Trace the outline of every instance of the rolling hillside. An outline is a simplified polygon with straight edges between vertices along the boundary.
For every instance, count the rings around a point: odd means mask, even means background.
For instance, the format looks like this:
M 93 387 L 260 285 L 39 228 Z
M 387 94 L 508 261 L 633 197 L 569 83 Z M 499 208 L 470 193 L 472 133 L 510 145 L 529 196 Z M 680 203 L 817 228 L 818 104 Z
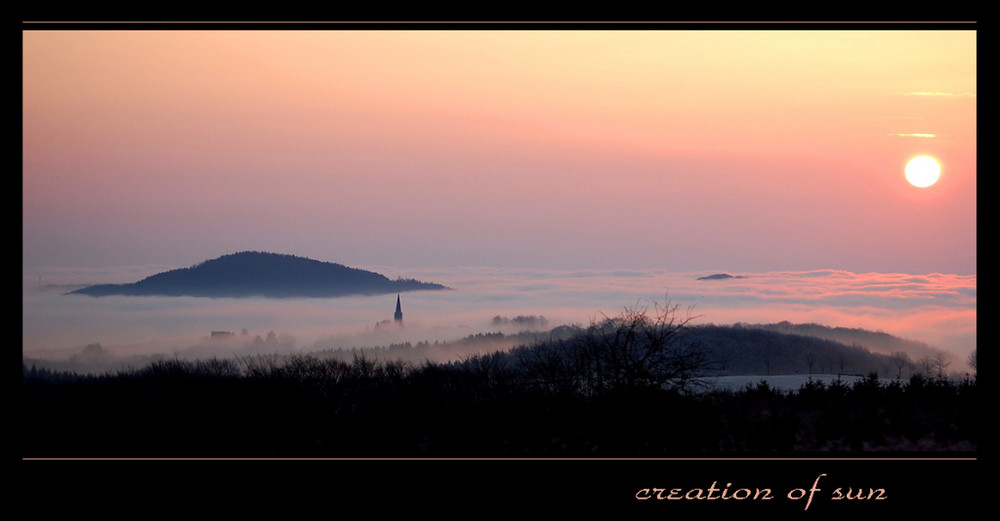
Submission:
M 336 297 L 352 295 L 374 295 L 419 290 L 434 290 L 449 289 L 442 285 L 409 279 L 392 280 L 381 274 L 337 264 L 284 254 L 248 251 L 225 255 L 190 267 L 163 272 L 133 283 L 92 285 L 70 293 L 94 296 L 121 295 L 144 296 L 246 297 L 255 296 L 277 298 L 306 297 Z

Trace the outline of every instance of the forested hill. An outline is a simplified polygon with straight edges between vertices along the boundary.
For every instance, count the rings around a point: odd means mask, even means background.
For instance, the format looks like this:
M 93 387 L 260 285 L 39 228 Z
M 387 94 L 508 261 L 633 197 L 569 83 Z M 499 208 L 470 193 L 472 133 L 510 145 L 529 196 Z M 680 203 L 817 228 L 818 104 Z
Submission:
M 79 289 L 70 293 L 95 296 L 118 295 L 150 296 L 241 297 L 258 296 L 276 298 L 305 297 L 336 297 L 352 295 L 372 295 L 419 290 L 434 290 L 449 289 L 442 285 L 407 279 L 392 280 L 378 273 L 291 255 L 249 251 L 225 255 L 190 267 L 163 272 L 133 283 L 121 284 L 100 284 Z
M 785 334 L 823 338 L 847 345 L 860 345 L 873 352 L 885 354 L 890 354 L 898 352 L 906 352 L 912 360 L 917 360 L 924 357 L 933 358 L 941 354 L 940 350 L 921 342 L 900 338 L 881 331 L 871 331 L 859 328 L 832 327 L 819 324 L 793 324 L 787 321 L 773 324 L 753 326 L 758 328 Z

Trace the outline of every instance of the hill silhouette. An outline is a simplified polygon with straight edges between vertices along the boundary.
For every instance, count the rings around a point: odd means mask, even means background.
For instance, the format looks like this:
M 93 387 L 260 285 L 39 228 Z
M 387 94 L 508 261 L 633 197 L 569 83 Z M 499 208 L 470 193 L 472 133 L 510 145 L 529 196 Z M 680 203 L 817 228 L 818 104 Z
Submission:
M 727 273 L 719 273 L 706 276 L 699 277 L 695 280 L 715 280 L 738 279 L 742 279 L 746 277 L 740 275 L 734 276 Z
M 69 293 L 96 296 L 120 295 L 143 296 L 247 297 L 257 296 L 275 298 L 310 297 L 336 297 L 352 295 L 374 295 L 419 290 L 449 289 L 443 285 L 399 278 L 394 281 L 379 273 L 291 255 L 264 252 L 246 251 L 226 255 L 189 267 L 162 272 L 133 283 L 92 285 Z

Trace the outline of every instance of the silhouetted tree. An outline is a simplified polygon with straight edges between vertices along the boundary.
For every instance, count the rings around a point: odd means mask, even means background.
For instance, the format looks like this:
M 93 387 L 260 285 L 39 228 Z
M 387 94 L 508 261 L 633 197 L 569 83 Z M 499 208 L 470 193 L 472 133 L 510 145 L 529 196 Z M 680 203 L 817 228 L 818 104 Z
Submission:
M 942 378 L 945 376 L 945 372 L 950 363 L 947 356 L 943 353 L 938 353 L 931 361 L 934 369 L 938 378 Z
M 842 375 L 846 372 L 847 362 L 847 354 L 843 350 L 839 350 L 837 354 L 838 377 Z
M 812 375 L 813 371 L 816 361 L 816 353 L 810 350 L 805 355 L 806 361 L 808 366 L 809 374 Z
M 678 305 L 667 302 L 663 305 L 654 302 L 654 308 L 626 308 L 619 316 L 592 323 L 579 339 L 577 366 L 584 371 L 588 388 L 597 392 L 614 389 L 654 389 L 687 392 L 696 384 L 696 378 L 708 363 L 706 353 L 697 343 L 685 342 L 683 334 L 692 320 L 691 309 L 683 317 L 678 314 Z
M 927 356 L 923 356 L 915 363 L 916 367 L 921 371 L 923 375 L 927 377 L 931 377 L 933 372 L 934 363 L 931 357 Z
M 900 379 L 903 368 L 908 367 L 912 364 L 909 356 L 907 352 L 903 351 L 898 351 L 893 353 L 890 357 L 892 364 L 896 367 L 897 371 L 896 379 Z

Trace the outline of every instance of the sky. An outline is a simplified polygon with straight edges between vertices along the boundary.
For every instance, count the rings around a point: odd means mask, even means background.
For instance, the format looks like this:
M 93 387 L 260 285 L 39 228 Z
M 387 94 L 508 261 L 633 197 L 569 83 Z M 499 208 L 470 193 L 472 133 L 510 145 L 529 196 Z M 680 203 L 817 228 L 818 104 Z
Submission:
M 960 362 L 976 347 L 977 97 L 976 32 L 957 30 L 252 30 L 27 30 L 23 31 L 22 234 L 24 354 L 67 353 L 93 342 L 121 352 L 184 350 L 213 330 L 275 331 L 305 346 L 325 337 L 352 343 L 378 341 L 358 335 L 392 313 L 396 297 L 284 301 L 90 297 L 62 295 L 63 285 L 126 282 L 244 250 L 284 253 L 448 285 L 455 291 L 404 296 L 410 342 L 482 332 L 494 315 L 544 314 L 552 324 L 581 323 L 641 302 L 671 301 L 696 308 L 700 323 L 809 322 L 882 331 L 947 350 Z M 922 154 L 936 158 L 942 171 L 936 184 L 918 189 L 903 176 L 907 161 Z M 697 281 L 714 272 L 744 276 L 724 281 Z
M 357 267 L 386 266 L 406 270 L 476 266 L 546 270 L 635 269 L 750 272 L 840 270 L 857 273 L 976 275 L 976 32 L 955 30 L 745 31 L 428 30 L 206 31 L 24 30 L 23 35 L 23 132 L 22 221 L 24 269 L 147 266 L 184 267 L 243 249 L 286 253 Z M 941 180 L 926 189 L 909 185 L 904 176 L 905 163 L 916 155 L 932 155 L 941 164 Z

